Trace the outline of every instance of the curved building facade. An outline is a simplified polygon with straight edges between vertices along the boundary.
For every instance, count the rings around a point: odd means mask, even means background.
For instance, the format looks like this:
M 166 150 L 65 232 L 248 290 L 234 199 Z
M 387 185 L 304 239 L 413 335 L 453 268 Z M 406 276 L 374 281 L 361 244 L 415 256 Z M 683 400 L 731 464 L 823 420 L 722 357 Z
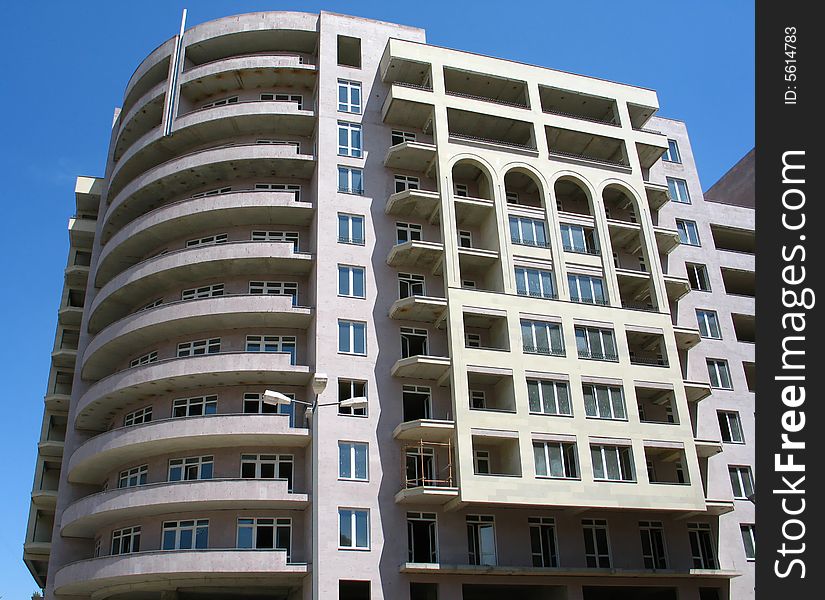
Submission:
M 683 234 L 659 217 L 671 195 L 656 175 L 669 138 L 645 127 L 659 106 L 650 90 L 427 45 L 421 29 L 339 15 L 268 12 L 228 17 L 192 27 L 154 50 L 133 73 L 114 124 L 104 178 L 78 180 L 78 218 L 71 223 L 72 253 L 60 315 L 24 558 L 49 599 L 142 600 L 306 599 L 487 600 L 510 594 L 535 600 L 657 599 L 726 600 L 736 571 L 720 549 L 720 517 L 735 506 L 707 477 L 721 442 L 698 436 L 699 401 L 712 393 L 707 378 L 691 379 L 687 359 L 701 332 L 677 323 L 678 306 L 693 281 L 667 265 Z

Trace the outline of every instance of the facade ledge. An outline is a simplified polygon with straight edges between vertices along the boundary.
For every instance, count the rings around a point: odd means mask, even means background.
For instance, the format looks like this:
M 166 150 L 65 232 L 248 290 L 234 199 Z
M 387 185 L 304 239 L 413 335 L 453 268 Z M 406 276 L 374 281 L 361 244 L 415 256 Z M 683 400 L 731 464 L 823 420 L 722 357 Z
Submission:
M 723 448 L 721 441 L 717 440 L 694 439 L 694 444 L 696 448 L 697 454 L 700 458 L 707 458 L 722 452 Z
M 63 455 L 64 447 L 64 441 L 45 440 L 38 443 L 38 452 L 40 456 L 56 457 L 60 457 Z
M 670 197 L 668 188 L 666 185 L 648 181 L 644 181 L 644 185 L 647 198 L 651 210 L 656 211 L 660 210 L 665 204 L 671 200 Z
M 385 209 L 385 214 L 401 217 L 412 217 L 426 220 L 433 223 L 437 222 L 441 202 L 440 193 L 436 191 L 407 189 L 389 196 Z
M 729 579 L 739 576 L 739 572 L 728 570 L 699 569 L 679 570 L 626 569 L 618 568 L 608 569 L 598 568 L 550 567 L 482 565 L 432 563 L 403 563 L 400 568 L 400 573 L 419 574 L 439 573 L 465 575 L 495 575 L 528 576 L 585 577 L 601 577 L 654 578 L 658 579 L 669 578 L 702 578 Z
M 410 296 L 395 301 L 392 305 L 389 312 L 389 317 L 393 319 L 400 320 L 431 323 L 435 323 L 441 320 L 447 308 L 447 302 L 446 298 L 423 296 Z
M 451 501 L 456 500 L 459 496 L 459 491 L 457 487 L 448 487 L 420 486 L 403 489 L 396 493 L 395 498 L 395 502 L 399 504 L 434 505 L 444 505 Z
M 392 267 L 401 268 L 409 268 L 423 270 L 435 271 L 437 267 L 441 262 L 443 257 L 444 248 L 443 243 L 417 240 L 396 244 L 390 251 L 387 260 L 387 264 Z
M 667 255 L 677 248 L 681 244 L 678 231 L 662 227 L 654 226 L 653 230 L 658 249 L 661 254 Z
M 453 436 L 455 432 L 455 422 L 451 420 L 423 419 L 418 419 L 412 421 L 402 422 L 393 430 L 393 439 L 407 441 L 445 442 Z
M 58 493 L 57 490 L 36 490 L 31 493 L 31 501 L 34 506 L 40 509 L 44 509 L 49 512 L 55 512 L 57 497 Z
M 391 370 L 391 375 L 395 377 L 419 379 L 432 380 L 440 381 L 449 371 L 451 363 L 449 357 L 432 356 L 424 356 L 418 355 L 400 359 L 394 364 Z
M 691 402 L 698 402 L 711 395 L 711 389 L 708 383 L 691 381 L 684 380 L 683 383 L 688 401 Z
M 698 329 L 680 326 L 674 326 L 673 328 L 676 340 L 677 348 L 680 350 L 688 350 L 700 343 L 701 337 Z
M 435 144 L 412 141 L 408 141 L 391 146 L 386 153 L 383 163 L 385 167 L 423 173 L 428 174 L 433 165 L 436 158 L 436 148 Z

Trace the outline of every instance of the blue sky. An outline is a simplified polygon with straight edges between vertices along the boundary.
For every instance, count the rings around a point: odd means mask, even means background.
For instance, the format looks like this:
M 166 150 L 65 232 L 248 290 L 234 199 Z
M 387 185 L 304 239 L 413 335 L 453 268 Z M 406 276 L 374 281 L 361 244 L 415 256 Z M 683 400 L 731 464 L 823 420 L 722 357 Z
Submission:
M 7 24 L 0 42 L 0 96 L 6 139 L 0 150 L 5 180 L 0 196 L 8 228 L 2 237 L 3 255 L 14 258 L 7 265 L 5 292 L 0 297 L 8 342 L 1 345 L 6 411 L 0 425 L 0 478 L 4 492 L 0 498 L 0 599 L 26 599 L 36 587 L 21 560 L 39 428 L 68 241 L 66 222 L 73 212 L 74 178 L 78 175 L 102 175 L 113 113 L 131 73 L 145 55 L 177 32 L 182 8 L 189 8 L 189 25 L 231 14 L 264 10 L 331 11 L 424 27 L 430 43 L 653 88 L 659 93 L 660 115 L 686 120 L 705 190 L 754 145 L 754 3 L 744 0 L 677 2 L 651 1 L 601 2 L 588 0 L 509 3 L 520 10 L 514 14 L 501 12 L 506 3 L 484 1 L 383 1 L 273 2 L 194 0 L 149 0 L 122 2 L 87 0 L 83 2 L 52 1 L 5 3 L 3 13 Z

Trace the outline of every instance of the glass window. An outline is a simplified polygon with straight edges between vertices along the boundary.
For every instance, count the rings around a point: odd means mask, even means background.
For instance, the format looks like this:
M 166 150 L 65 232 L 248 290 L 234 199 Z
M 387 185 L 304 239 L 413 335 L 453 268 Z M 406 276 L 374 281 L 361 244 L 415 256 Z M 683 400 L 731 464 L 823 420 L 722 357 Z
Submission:
M 422 275 L 403 273 L 398 273 L 399 289 L 399 297 L 401 299 L 413 296 L 425 296 L 425 277 Z
M 225 233 L 221 234 L 218 234 L 196 239 L 189 240 L 185 242 L 185 247 L 188 248 L 207 245 L 212 245 L 226 243 L 228 240 L 228 235 Z
M 697 320 L 701 337 L 716 339 L 721 339 L 722 337 L 717 313 L 711 310 L 696 309 Z
M 296 365 L 297 344 L 297 340 L 296 336 L 258 335 L 248 335 L 246 338 L 246 352 L 251 352 L 284 353 L 290 355 L 290 365 Z
M 216 414 L 217 410 L 217 395 L 210 395 L 197 397 L 177 399 L 173 400 L 172 416 L 174 418 L 197 416 Z
M 574 330 L 576 337 L 577 349 L 579 358 L 612 361 L 618 361 L 618 357 L 616 349 L 614 332 L 611 330 L 593 327 L 575 326 Z
M 221 349 L 221 338 L 210 338 L 210 339 L 191 341 L 178 344 L 177 351 L 177 356 L 182 357 L 195 356 L 209 354 L 219 353 Z
M 534 297 L 540 297 L 553 299 L 557 297 L 555 289 L 554 277 L 552 271 L 521 267 L 516 267 L 515 272 L 517 291 L 518 295 L 528 295 Z
M 511 240 L 514 244 L 543 247 L 549 247 L 544 222 L 536 219 L 521 217 L 510 216 L 509 221 Z
M 365 244 L 364 229 L 364 216 L 338 213 L 338 242 L 343 243 L 361 245 Z
M 417 224 L 398 222 L 396 224 L 396 243 L 401 244 L 410 241 L 422 241 L 422 225 Z
M 599 251 L 594 229 L 589 227 L 584 227 L 579 225 L 561 224 L 560 229 L 562 238 L 563 250 L 570 252 L 588 254 L 598 254 Z
M 264 518 L 239 518 L 237 522 L 237 535 L 236 542 L 237 548 L 272 549 L 285 550 L 288 562 L 291 556 L 291 518 L 272 518 L 266 517 Z
M 148 465 L 141 465 L 120 472 L 118 480 L 118 488 L 127 488 L 147 484 L 148 469 Z
M 148 406 L 134 411 L 124 416 L 124 427 L 146 423 L 152 421 L 152 407 Z
M 249 294 L 254 295 L 288 295 L 292 297 L 292 305 L 297 306 L 298 285 L 297 282 L 267 281 L 249 281 Z
M 582 524 L 585 546 L 586 566 L 592 568 L 609 568 L 611 564 L 607 524 L 606 520 L 600 519 L 583 519 Z
M 533 441 L 535 469 L 537 477 L 564 478 L 578 478 L 578 472 L 576 456 L 576 444 L 568 442 L 539 442 Z
M 195 549 L 204 549 L 208 548 L 208 526 L 209 522 L 206 518 L 196 520 L 172 521 L 163 523 L 162 540 L 162 550 L 168 550 Z
M 251 241 L 272 242 L 280 242 L 291 243 L 294 253 L 299 251 L 299 232 L 279 231 L 253 231 L 251 235 Z
M 416 190 L 420 189 L 420 182 L 418 177 L 402 175 L 397 174 L 394 176 L 395 192 L 397 193 L 409 190 Z
M 671 199 L 675 202 L 679 203 L 690 204 L 691 202 L 686 181 L 682 179 L 667 177 L 667 183 Z
M 555 530 L 555 520 L 551 517 L 528 517 L 528 523 L 530 531 L 532 562 L 533 567 L 558 567 L 558 563 L 557 544 Z
M 339 479 L 343 479 L 363 481 L 368 481 L 368 444 L 364 443 L 348 442 L 339 442 Z
M 168 481 L 172 482 L 177 481 L 205 480 L 212 479 L 213 473 L 213 456 L 199 456 L 193 457 L 174 459 L 169 459 Z
M 254 190 L 259 191 L 268 191 L 287 192 L 292 194 L 295 202 L 300 202 L 301 186 L 296 184 L 266 183 L 255 183 Z
M 406 142 L 412 142 L 416 141 L 416 134 L 412 132 L 397 130 L 392 130 L 391 135 L 391 145 L 394 146 Z
M 338 166 L 338 191 L 342 193 L 363 194 L 363 169 L 343 166 Z
M 721 436 L 723 442 L 734 443 L 744 443 L 744 438 L 740 418 L 738 412 L 718 411 L 717 413 Z
M 676 224 L 681 244 L 696 246 L 701 246 L 698 231 L 698 227 L 694 221 L 676 219 Z
M 741 524 L 740 526 L 746 557 L 749 560 L 755 560 L 755 524 Z
M 353 81 L 338 79 L 338 111 L 359 114 L 361 113 L 361 83 Z
M 365 298 L 365 269 L 362 267 L 358 267 L 347 265 L 338 265 L 338 295 L 343 296 L 359 298 Z
M 681 159 L 677 141 L 672 139 L 668 139 L 668 150 L 663 154 L 662 159 L 669 162 L 682 163 Z
M 358 158 L 362 158 L 362 133 L 360 124 L 340 121 L 338 123 L 338 154 L 342 156 L 348 156 Z
M 562 334 L 561 325 L 557 323 L 523 320 L 521 320 L 521 326 L 523 346 L 524 353 L 533 353 L 550 355 L 555 356 L 565 356 L 565 350 Z
M 287 484 L 287 488 L 291 493 L 292 489 L 294 467 L 294 459 L 293 455 L 285 454 L 241 454 L 241 478 L 248 479 L 286 480 Z
M 711 388 L 731 390 L 733 389 L 731 381 L 729 369 L 727 361 L 722 359 L 713 359 L 707 358 L 707 364 Z
M 603 281 L 600 277 L 576 274 L 568 274 L 568 284 L 570 292 L 571 301 L 582 303 L 605 305 L 607 302 Z
M 662 523 L 657 521 L 641 521 L 639 524 L 644 565 L 646 569 L 667 569 L 667 561 L 664 536 L 664 529 Z
M 338 320 L 338 349 L 340 353 L 366 355 L 366 323 L 350 321 Z
M 111 555 L 118 555 L 140 552 L 140 548 L 141 526 L 128 527 L 112 531 Z
M 710 525 L 706 523 L 687 523 L 693 563 L 693 567 L 699 569 L 717 569 L 718 567 L 715 556 L 715 550 L 711 533 Z
M 742 500 L 747 499 L 754 493 L 754 487 L 752 471 L 750 467 L 746 466 L 729 466 L 729 474 L 734 498 Z
M 569 392 L 568 382 L 532 379 L 527 379 L 527 385 L 529 408 L 530 412 L 536 414 L 559 415 L 572 415 L 572 411 Z
M 627 418 L 624 399 L 621 387 L 613 386 L 586 384 L 582 384 L 586 415 L 592 418 L 616 420 L 626 420 Z
M 595 445 L 591 445 L 591 455 L 594 477 L 595 480 L 610 481 L 635 481 L 633 467 L 632 451 L 630 446 Z
M 183 290 L 181 296 L 181 300 L 189 300 L 206 298 L 224 296 L 224 284 L 222 283 Z
M 130 361 L 130 367 L 135 367 L 157 362 L 158 358 L 158 354 L 157 351 L 152 351 Z
M 468 515 L 466 518 L 468 537 L 468 545 L 469 563 L 473 565 L 497 565 L 495 530 L 494 517 L 485 515 Z
M 338 379 L 338 400 L 339 404 L 338 411 L 338 415 L 366 416 L 367 412 L 366 407 L 359 407 L 355 408 L 346 406 L 340 406 L 340 402 L 354 398 L 367 398 L 367 385 L 366 381 L 353 380 L 347 379 Z
M 339 549 L 369 549 L 369 511 L 363 509 L 339 508 Z
M 702 264 L 690 263 L 686 263 L 686 269 L 690 287 L 692 290 L 709 292 L 711 289 L 706 266 Z

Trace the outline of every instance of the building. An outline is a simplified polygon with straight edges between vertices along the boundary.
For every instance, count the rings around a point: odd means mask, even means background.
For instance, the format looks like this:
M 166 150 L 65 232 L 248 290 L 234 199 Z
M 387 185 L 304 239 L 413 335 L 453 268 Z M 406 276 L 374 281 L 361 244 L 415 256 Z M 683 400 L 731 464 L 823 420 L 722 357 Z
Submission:
M 71 256 L 61 308 L 24 558 L 49 599 L 333 599 L 488 600 L 510 594 L 533 600 L 728 600 L 730 584 L 750 565 L 722 553 L 739 534 L 731 515 L 751 516 L 723 483 L 727 446 L 714 428 L 716 409 L 753 406 L 733 374 L 736 395 L 714 391 L 691 349 L 701 340 L 693 306 L 727 310 L 734 303 L 716 285 L 704 303 L 688 293 L 696 276 L 684 271 L 682 257 L 726 268 L 749 259 L 680 246 L 673 217 L 685 215 L 736 246 L 744 236 L 711 220 L 721 212 L 739 227 L 738 207 L 704 205 L 682 124 L 652 119 L 659 102 L 652 90 L 427 45 L 421 29 L 327 13 L 264 12 L 230 17 L 192 27 L 153 50 L 130 79 L 113 127 L 105 178 L 77 180 L 78 217 L 70 223 Z M 697 201 L 687 207 L 670 201 L 665 176 L 681 172 Z M 734 333 L 725 321 L 723 341 L 708 357 L 753 361 L 753 352 L 726 344 Z M 685 161 L 661 164 L 675 138 Z M 752 464 L 744 445 L 734 464 Z M 744 431 L 753 431 L 749 412 L 741 415 Z M 753 331 L 746 318 L 737 331 Z

